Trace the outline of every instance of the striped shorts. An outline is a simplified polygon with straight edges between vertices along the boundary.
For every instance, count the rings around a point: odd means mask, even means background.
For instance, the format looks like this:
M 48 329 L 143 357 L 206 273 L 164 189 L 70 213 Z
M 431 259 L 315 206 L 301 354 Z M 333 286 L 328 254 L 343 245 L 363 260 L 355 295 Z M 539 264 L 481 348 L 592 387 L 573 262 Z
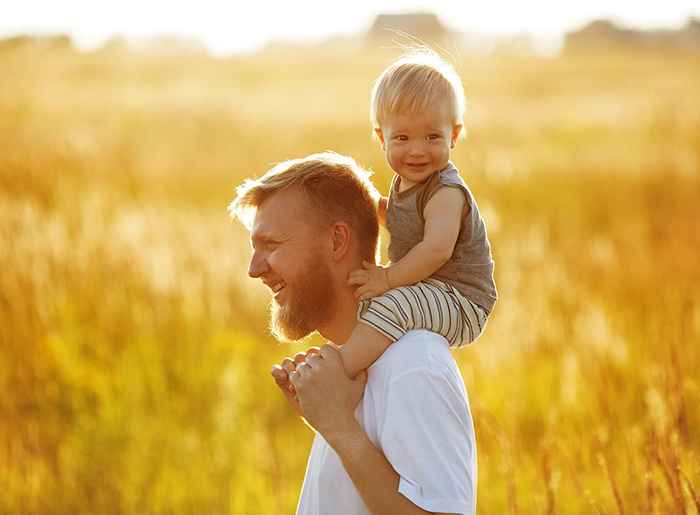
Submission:
M 416 329 L 425 329 L 439 334 L 446 338 L 450 346 L 459 347 L 471 343 L 482 333 L 487 321 L 488 313 L 482 308 L 466 298 L 455 287 L 443 282 L 430 278 L 413 285 L 391 289 L 382 295 L 360 302 L 357 315 L 358 320 L 377 330 L 394 342 L 408 331 Z

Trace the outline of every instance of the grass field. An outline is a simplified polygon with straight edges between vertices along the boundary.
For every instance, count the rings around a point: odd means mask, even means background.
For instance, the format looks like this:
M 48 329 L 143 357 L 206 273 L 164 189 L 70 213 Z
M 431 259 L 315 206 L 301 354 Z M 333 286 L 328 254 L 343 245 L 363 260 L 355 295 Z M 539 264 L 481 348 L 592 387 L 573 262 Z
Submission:
M 43 514 L 265 514 L 294 512 L 312 434 L 286 406 L 267 374 L 271 364 L 309 344 L 279 345 L 267 333 L 267 293 L 245 274 L 250 253 L 244 228 L 227 218 L 226 207 L 242 178 L 262 174 L 272 163 L 326 149 L 348 154 L 375 171 L 376 185 L 386 193 L 390 176 L 377 144 L 371 140 L 367 112 L 371 81 L 395 54 L 366 57 L 332 54 L 258 55 L 227 60 L 17 51 L 0 53 L 0 513 Z M 700 131 L 700 57 L 619 55 L 553 59 L 485 60 L 460 59 L 457 64 L 468 96 L 467 135 L 453 155 L 479 201 L 492 240 L 500 298 L 485 335 L 473 346 L 455 353 L 468 389 L 477 433 L 479 460 L 478 511 L 483 514 L 700 514 Z

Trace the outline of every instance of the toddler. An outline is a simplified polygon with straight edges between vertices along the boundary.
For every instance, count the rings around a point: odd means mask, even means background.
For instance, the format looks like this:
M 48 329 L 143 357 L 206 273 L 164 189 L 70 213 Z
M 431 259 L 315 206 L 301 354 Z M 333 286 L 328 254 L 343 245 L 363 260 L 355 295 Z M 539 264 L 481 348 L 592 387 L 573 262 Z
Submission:
M 379 219 L 390 231 L 389 266 L 379 266 L 365 262 L 362 270 L 353 271 L 348 278 L 349 284 L 357 287 L 355 295 L 359 298 L 358 323 L 347 342 L 340 348 L 346 373 L 351 377 L 372 364 L 388 346 L 409 330 L 426 329 L 444 336 L 451 346 L 458 347 L 474 341 L 482 332 L 497 298 L 493 274 L 494 265 L 485 226 L 473 196 L 450 159 L 450 153 L 463 130 L 464 95 L 461 81 L 453 68 L 432 51 L 421 51 L 404 56 L 390 65 L 377 79 L 371 97 L 371 123 L 394 174 L 388 198 L 382 198 L 379 205 Z

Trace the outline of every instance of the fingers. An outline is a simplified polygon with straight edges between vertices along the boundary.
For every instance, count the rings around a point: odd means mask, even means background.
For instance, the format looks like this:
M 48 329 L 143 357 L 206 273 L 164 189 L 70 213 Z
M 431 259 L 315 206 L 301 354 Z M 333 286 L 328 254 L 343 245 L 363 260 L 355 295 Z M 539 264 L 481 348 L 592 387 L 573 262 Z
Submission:
M 307 357 L 306 362 L 307 365 L 313 369 L 315 367 L 319 365 L 319 364 L 323 359 L 319 351 L 315 353 Z
M 355 278 L 365 278 L 369 275 L 367 270 L 362 269 L 358 269 L 358 270 L 351 271 L 348 275 L 348 279 Z
M 289 384 L 289 388 L 280 388 L 287 401 L 297 414 L 301 415 L 302 413 L 297 396 L 296 391 L 293 385 Z
M 280 365 L 274 365 L 270 372 L 274 379 L 277 384 L 281 386 L 285 385 L 289 383 L 289 379 L 287 371 L 283 369 Z
M 305 362 L 299 364 L 295 370 L 289 374 L 290 381 L 294 387 L 298 389 L 300 383 L 307 379 L 311 372 L 311 366 Z
M 363 270 L 352 271 L 348 276 L 348 285 L 362 285 L 366 283 L 369 279 L 369 275 L 367 271 Z
M 330 349 L 334 349 L 335 351 L 340 352 L 340 347 L 331 341 L 328 341 L 327 343 L 322 346 L 325 347 L 329 347 Z
M 334 343 L 329 343 L 322 346 L 320 350 L 320 354 L 323 359 L 333 361 L 341 361 L 340 350 Z
M 279 365 L 274 365 L 270 372 L 277 385 L 283 393 L 289 400 L 290 394 L 293 398 L 296 394 L 296 390 L 290 380 L 289 373 L 283 368 Z
M 299 364 L 297 367 L 296 374 L 301 377 L 304 378 L 308 377 L 311 371 L 311 366 L 307 363 L 306 362 Z
M 286 373 L 288 378 L 286 383 L 278 384 L 283 390 L 287 390 L 285 394 L 288 392 L 295 393 L 295 386 L 292 380 L 292 376 L 296 371 L 296 365 L 295 361 L 291 358 L 287 357 L 282 362 L 281 366 L 282 370 Z
M 311 347 L 306 351 L 306 355 L 309 356 L 310 356 L 313 354 L 317 354 L 320 352 L 320 348 L 316 346 L 312 347 Z
M 307 379 L 312 375 L 314 367 L 319 367 L 325 358 L 324 354 L 328 352 L 327 347 L 333 349 L 336 354 L 336 359 L 340 359 L 338 347 L 331 343 L 329 343 L 320 348 L 318 347 L 313 347 L 309 349 L 304 353 L 298 353 L 293 360 L 286 358 L 283 362 L 282 367 L 277 366 L 273 367 L 273 377 L 280 377 L 283 373 L 288 371 L 288 381 L 296 388 L 302 382 Z M 306 358 L 298 362 L 298 358 L 303 355 Z
M 320 351 L 319 347 L 311 347 L 305 352 L 299 352 L 295 354 L 293 358 L 289 357 L 285 358 L 280 365 L 274 365 L 270 372 L 278 386 L 284 390 L 286 395 L 287 392 L 295 393 L 295 384 L 301 377 L 305 377 L 311 369 L 308 363 L 310 357 L 312 363 L 320 359 Z
M 296 370 L 289 374 L 289 379 L 292 385 L 296 388 L 298 385 L 300 378 L 299 374 Z
M 361 300 L 366 300 L 375 296 L 373 289 L 366 285 L 360 287 L 355 290 L 354 294 L 356 299 Z
M 369 279 L 366 277 L 357 276 L 349 279 L 347 283 L 348 286 L 359 286 L 363 285 L 367 283 Z
M 310 352 L 306 352 L 306 360 L 296 365 L 296 369 L 289 374 L 289 379 L 292 385 L 296 388 L 300 385 L 301 382 L 308 380 L 312 373 L 314 367 L 318 367 L 324 359 L 322 355 L 323 350 L 316 347 Z
M 295 361 L 288 357 L 282 361 L 281 366 L 288 374 L 291 374 L 296 369 L 296 365 Z

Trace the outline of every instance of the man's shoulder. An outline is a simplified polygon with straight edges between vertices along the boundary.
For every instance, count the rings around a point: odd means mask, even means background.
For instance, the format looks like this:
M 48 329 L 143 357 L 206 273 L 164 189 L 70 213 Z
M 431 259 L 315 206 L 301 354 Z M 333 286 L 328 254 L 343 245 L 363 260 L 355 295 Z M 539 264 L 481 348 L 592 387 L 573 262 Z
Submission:
M 381 375 L 389 380 L 410 372 L 426 372 L 433 371 L 438 372 L 445 369 L 456 370 L 456 365 L 452 356 L 446 339 L 438 334 L 425 330 L 408 331 L 398 340 L 389 346 L 379 359 L 369 369 L 370 375 Z

